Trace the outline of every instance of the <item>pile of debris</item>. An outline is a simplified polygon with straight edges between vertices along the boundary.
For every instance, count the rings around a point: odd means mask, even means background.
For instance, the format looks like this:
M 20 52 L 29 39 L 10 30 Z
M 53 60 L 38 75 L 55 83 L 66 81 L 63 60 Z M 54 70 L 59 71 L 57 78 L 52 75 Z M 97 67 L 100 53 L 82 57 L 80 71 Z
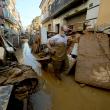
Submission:
M 36 36 L 31 36 L 29 42 L 30 46 L 32 46 L 32 52 L 35 54 L 40 54 L 38 56 L 42 57 L 49 53 L 48 50 L 47 46 L 45 45 L 47 44 L 41 44 L 41 37 L 40 33 L 42 32 L 38 32 Z M 46 35 L 47 39 L 48 39 L 52 37 L 58 33 L 54 32 L 47 31 L 47 37 Z
M 47 37 L 48 39 L 56 35 L 57 34 L 59 33 L 48 31 L 47 32 Z
M 98 29 L 91 28 L 91 25 L 90 27 L 89 22 L 84 22 L 75 24 L 71 25 L 68 25 L 69 30 L 67 38 L 67 46 L 68 46 L 67 50 L 67 54 L 69 59 L 69 68 L 67 71 L 63 72 L 65 75 L 69 75 L 68 74 L 73 67 L 74 67 L 76 61 L 75 74 L 75 80 L 78 82 L 103 88 L 110 89 L 110 50 L 109 46 L 110 42 L 109 43 L 110 31 L 110 25 L 106 24 L 101 25 L 96 28 Z M 39 33 L 39 37 L 37 37 L 34 41 L 32 49 L 32 52 L 37 53 L 39 58 L 37 61 L 39 61 L 44 69 L 48 70 L 47 66 L 50 61 L 50 56 L 49 51 L 46 45 L 46 43 L 44 44 L 41 43 L 41 37 L 42 37 Z M 51 32 L 47 32 L 47 39 L 58 33 Z
M 1 98 L 5 97 L 4 98 L 1 103 L 5 103 L 4 100 L 8 100 L 8 101 L 10 100 L 8 99 L 7 98 L 6 94 L 3 94 L 4 93 L 6 89 L 4 88 L 7 88 L 7 93 L 8 93 L 9 91 L 11 96 L 11 93 L 15 94 L 14 95 L 14 98 L 19 101 L 23 101 L 25 98 L 29 98 L 29 94 L 36 92 L 38 84 L 38 78 L 37 73 L 33 70 L 31 66 L 23 65 L 19 64 L 16 57 L 15 52 L 18 49 L 12 45 L 5 37 L 1 37 L 0 35 L 0 89 L 2 89 L 0 93 L 0 98 Z M 12 92 L 10 92 L 10 90 L 11 88 Z M 1 106 L 5 107 L 2 105 L 0 105 L 1 108 Z M 7 94 L 8 95 L 10 94 Z
M 85 23 L 80 23 L 72 25 L 68 25 L 69 29 L 68 37 L 69 37 L 67 54 L 72 55 L 73 58 L 76 58 L 77 55 L 76 63 L 75 80 L 78 82 L 94 86 L 103 88 L 110 89 L 110 73 L 109 75 L 110 69 L 110 50 L 109 43 L 110 29 L 110 25 L 106 24 L 105 24 L 98 26 L 96 30 L 92 28 L 88 28 L 88 30 L 86 26 L 88 24 L 84 22 Z
M 38 78 L 36 73 L 32 68 L 32 67 L 24 65 L 21 65 L 15 62 L 14 64 L 10 64 L 10 65 L 3 68 L 1 72 L 0 70 L 1 75 L 2 81 L 0 85 L 4 86 L 9 85 L 14 85 L 14 92 L 15 98 L 16 98 L 21 101 L 22 101 L 26 98 L 29 98 L 29 94 L 34 93 L 36 91 L 38 83 Z M 11 63 L 13 63 L 12 61 Z
M 37 34 L 35 33 L 33 34 L 31 34 L 28 40 L 29 45 L 32 46 L 34 43 L 35 39 L 37 39 L 37 37 L 39 34 L 38 32 Z
M 21 39 L 29 39 L 29 36 L 31 36 L 27 33 L 23 34 L 25 33 L 20 34 L 22 35 Z

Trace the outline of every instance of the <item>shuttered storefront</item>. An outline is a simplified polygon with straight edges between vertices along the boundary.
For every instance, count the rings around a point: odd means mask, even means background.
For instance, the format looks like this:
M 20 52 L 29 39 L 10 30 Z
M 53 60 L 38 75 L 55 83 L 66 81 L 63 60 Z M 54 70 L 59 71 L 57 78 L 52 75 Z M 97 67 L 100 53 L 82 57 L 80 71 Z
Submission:
M 74 24 L 80 22 L 86 21 L 86 18 L 87 12 L 83 12 L 81 13 L 76 15 L 72 17 L 67 19 L 67 24 Z

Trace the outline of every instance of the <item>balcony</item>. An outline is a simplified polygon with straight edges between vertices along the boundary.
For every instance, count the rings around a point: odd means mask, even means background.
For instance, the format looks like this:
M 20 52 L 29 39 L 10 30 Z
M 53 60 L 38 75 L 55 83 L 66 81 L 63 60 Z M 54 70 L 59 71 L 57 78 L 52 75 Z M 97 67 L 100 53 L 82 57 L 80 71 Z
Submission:
M 8 7 L 11 6 L 9 7 L 13 9 L 14 8 L 14 4 L 13 6 L 12 0 L 5 0 L 6 7 L 7 5 Z
M 18 14 L 17 13 L 13 8 L 12 12 L 15 17 L 18 17 Z
M 6 20 L 11 23 L 14 24 L 15 24 L 15 19 L 13 15 L 7 10 L 4 9 L 3 11 L 5 20 Z
M 51 16 L 51 10 L 49 9 L 48 8 L 42 16 L 41 14 L 41 23 L 43 24 L 49 20 Z
M 12 0 L 12 2 L 14 6 L 17 5 L 15 0 Z
M 69 10 L 72 6 L 72 8 L 79 4 L 80 3 L 84 1 L 82 0 L 55 0 L 52 5 L 51 10 L 51 17 L 54 18 L 60 15 L 66 11 L 67 10 Z

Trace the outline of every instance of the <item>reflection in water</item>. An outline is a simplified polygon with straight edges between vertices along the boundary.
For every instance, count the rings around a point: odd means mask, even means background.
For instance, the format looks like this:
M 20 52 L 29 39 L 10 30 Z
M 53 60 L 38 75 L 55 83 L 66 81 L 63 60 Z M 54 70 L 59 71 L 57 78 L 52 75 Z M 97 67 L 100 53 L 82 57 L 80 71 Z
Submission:
M 37 62 L 35 57 L 31 54 L 31 49 L 26 41 L 23 46 L 23 49 L 20 49 L 18 53 L 17 51 L 17 56 L 19 63 L 24 64 L 31 66 L 32 66 L 32 68 L 36 71 L 39 76 L 42 76 L 41 71 L 41 65 Z
M 30 110 L 34 109 L 32 110 L 50 110 L 52 106 L 51 101 L 50 103 L 51 98 L 50 95 L 45 94 L 45 92 L 43 91 L 39 91 L 35 94 L 32 94 L 30 100 L 28 109 Z M 39 101 L 41 98 L 42 102 Z M 42 101 L 42 99 L 43 99 L 43 100 Z M 39 102 L 40 102 L 40 103 L 39 104 Z
M 71 72 L 71 74 L 67 76 L 63 75 L 63 74 L 61 75 L 62 77 L 61 85 L 58 85 L 58 83 L 56 83 L 55 78 L 51 73 L 48 73 L 44 71 L 41 69 L 41 65 L 36 61 L 36 57 L 37 58 L 35 54 L 31 55 L 31 50 L 27 42 L 25 42 L 22 49 L 21 49 L 17 52 L 17 56 L 18 60 L 20 63 L 32 66 L 32 68 L 36 71 L 39 76 L 43 76 L 39 78 L 45 79 L 46 85 L 44 82 L 45 86 L 44 85 L 43 88 L 36 93 L 32 94 L 30 97 L 29 106 L 29 110 L 110 110 L 110 105 L 109 107 L 110 101 L 110 95 L 109 90 L 105 90 L 89 86 L 84 87 L 86 88 L 81 88 L 78 83 L 75 82 L 74 77 L 74 73 Z

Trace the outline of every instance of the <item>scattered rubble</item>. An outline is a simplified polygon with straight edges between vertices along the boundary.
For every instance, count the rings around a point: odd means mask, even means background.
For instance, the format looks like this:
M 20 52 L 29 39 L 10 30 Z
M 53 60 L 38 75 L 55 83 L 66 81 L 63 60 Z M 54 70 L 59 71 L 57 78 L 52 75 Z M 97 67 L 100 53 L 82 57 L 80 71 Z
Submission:
M 9 96 L 10 94 L 11 96 L 11 94 L 10 90 L 12 90 L 12 94 L 15 96 L 13 97 L 19 101 L 16 102 L 22 101 L 22 103 L 25 99 L 29 98 L 29 95 L 35 92 L 36 92 L 38 85 L 38 78 L 37 73 L 33 70 L 31 66 L 23 65 L 19 64 L 16 57 L 15 52 L 17 49 L 18 48 L 14 47 L 12 43 L 8 40 L 8 35 L 10 38 L 12 34 L 9 33 L 9 36 L 7 33 L 7 39 L 5 36 L 1 35 L 0 38 L 0 88 L 6 88 L 11 87 L 8 85 L 12 85 L 12 89 L 9 90 L 5 91 L 5 89 L 1 89 L 3 90 L 1 92 L 5 92 L 9 93 L 10 92 Z M 8 98 L 7 103 L 9 100 Z M 3 101 L 1 102 L 5 103 Z M 8 106 L 7 104 L 6 107 Z M 0 31 L 1 33 L 1 29 Z M 0 94 L 1 97 L 1 93 Z M 2 99 L 4 100 L 6 99 Z
M 86 87 L 86 85 L 84 84 L 80 84 L 81 89 L 82 88 Z

